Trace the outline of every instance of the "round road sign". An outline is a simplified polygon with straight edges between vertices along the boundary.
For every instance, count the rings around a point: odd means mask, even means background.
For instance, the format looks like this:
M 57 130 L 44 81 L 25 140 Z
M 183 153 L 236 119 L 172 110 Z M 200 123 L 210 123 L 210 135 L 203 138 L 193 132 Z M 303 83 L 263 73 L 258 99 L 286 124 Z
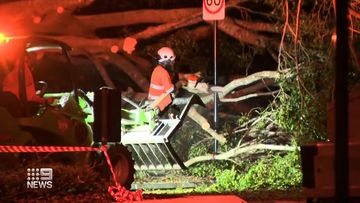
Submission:
M 225 0 L 203 0 L 203 19 L 206 20 L 220 20 L 224 19 L 225 15 Z

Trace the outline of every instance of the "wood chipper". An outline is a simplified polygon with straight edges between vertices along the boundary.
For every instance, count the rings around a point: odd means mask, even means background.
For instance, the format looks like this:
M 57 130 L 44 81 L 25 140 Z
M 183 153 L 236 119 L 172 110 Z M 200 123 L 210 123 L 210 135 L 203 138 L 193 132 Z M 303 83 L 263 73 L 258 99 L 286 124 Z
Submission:
M 183 106 L 178 107 L 178 112 L 169 117 L 166 110 L 162 112 L 163 116 L 159 115 L 156 108 L 155 104 L 141 105 L 122 95 L 120 90 L 104 87 L 94 91 L 85 93 L 75 81 L 73 60 L 71 56 L 72 48 L 60 41 L 45 38 L 29 37 L 20 40 L 18 49 L 21 53 L 17 76 L 18 82 L 18 92 L 0 90 L 0 145 L 35 145 L 42 146 L 46 145 L 59 146 L 99 146 L 105 143 L 109 148 L 109 154 L 117 180 L 122 185 L 129 188 L 134 179 L 134 170 L 155 170 L 180 169 L 185 167 L 170 143 L 172 137 L 181 125 L 190 107 L 195 104 L 203 105 L 201 100 L 196 94 L 187 99 Z M 36 93 L 39 98 L 52 98 L 52 103 L 38 103 L 29 100 L 27 94 L 27 82 L 25 74 L 26 67 L 21 63 L 28 59 L 22 58 L 40 52 L 45 58 L 47 54 L 65 59 L 66 65 L 63 69 L 68 77 L 68 82 L 71 86 L 71 90 L 50 91 L 45 81 L 38 82 L 40 88 Z M 109 178 L 110 172 L 102 153 L 90 152 L 88 153 L 61 153 L 61 160 L 65 159 L 73 163 L 82 163 L 89 162 Z M 62 77 L 62 74 L 54 74 L 50 77 Z M 11 40 L 6 44 L 11 47 Z

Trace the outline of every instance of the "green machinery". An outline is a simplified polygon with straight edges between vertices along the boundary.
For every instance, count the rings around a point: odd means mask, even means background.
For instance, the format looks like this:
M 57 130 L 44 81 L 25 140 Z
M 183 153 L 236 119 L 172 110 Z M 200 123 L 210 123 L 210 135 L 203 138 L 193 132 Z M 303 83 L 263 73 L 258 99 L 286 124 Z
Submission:
M 203 105 L 201 99 L 194 94 L 177 114 L 172 119 L 159 117 L 154 111 L 140 106 L 128 98 L 122 96 L 119 90 L 106 88 L 86 93 L 79 89 L 74 79 L 73 64 L 71 56 L 71 47 L 59 41 L 44 38 L 30 37 L 21 39 L 24 55 L 39 51 L 44 52 L 57 53 L 60 57 L 64 57 L 69 65 L 65 67 L 71 79 L 72 90 L 68 92 L 56 93 L 45 93 L 45 88 L 38 94 L 43 96 L 55 98 L 55 102 L 50 105 L 41 105 L 18 98 L 10 92 L 0 92 L 0 145 L 34 145 L 73 146 L 98 146 L 106 143 L 109 147 L 109 152 L 116 176 L 119 182 L 126 187 L 130 187 L 133 180 L 134 169 L 139 170 L 164 170 L 186 168 L 171 145 L 170 140 L 180 126 L 191 106 L 195 104 Z M 80 163 L 90 162 L 98 167 L 104 175 L 110 175 L 103 154 L 96 153 L 68 153 L 60 158 L 71 162 Z M 19 74 L 19 91 L 26 91 L 24 76 Z M 31 112 L 27 111 L 29 106 L 35 109 Z M 5 154 L 8 157 L 13 155 Z M 8 158 L 13 160 L 13 157 Z M 2 159 L 4 154 L 0 157 Z

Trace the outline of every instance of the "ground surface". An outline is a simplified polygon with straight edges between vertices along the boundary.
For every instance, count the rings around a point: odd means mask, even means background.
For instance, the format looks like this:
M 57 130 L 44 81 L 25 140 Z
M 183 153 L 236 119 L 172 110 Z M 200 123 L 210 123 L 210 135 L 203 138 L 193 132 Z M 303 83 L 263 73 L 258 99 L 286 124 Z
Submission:
M 113 202 L 114 200 L 108 192 L 108 187 L 113 185 L 112 180 L 106 180 L 97 173 L 89 166 L 80 164 L 74 165 L 66 165 L 52 162 L 42 161 L 34 161 L 16 167 L 11 164 L 9 168 L 0 170 L 0 202 Z M 304 202 L 299 189 L 288 191 L 250 191 L 233 194 L 196 194 L 191 187 L 186 190 L 181 190 L 180 194 L 176 194 L 170 190 L 152 190 L 144 188 L 144 203 L 165 203 L 169 202 L 174 203 L 230 203 L 253 202 L 255 203 L 264 202 L 269 203 L 276 202 L 283 203 L 288 202 L 297 203 Z M 52 168 L 54 172 L 53 177 L 52 188 L 37 189 L 31 188 L 27 188 L 27 168 L 41 168 L 47 167 Z M 144 176 L 141 180 L 142 183 L 147 183 L 156 181 L 167 181 L 171 183 L 190 179 L 190 177 L 181 177 L 177 174 L 173 177 L 167 175 L 164 177 L 150 178 Z M 193 182 L 200 180 L 192 177 Z M 178 190 L 179 188 L 173 189 Z
M 242 197 L 235 195 L 190 195 L 186 196 L 166 197 L 162 197 L 145 195 L 144 200 L 138 202 L 149 203 L 242 203 L 246 202 L 251 203 L 305 203 L 305 200 L 273 200 L 269 199 L 265 200 L 253 200 Z M 107 193 L 97 194 L 91 194 L 87 194 L 77 195 L 58 196 L 46 197 L 30 199 L 26 199 L 8 200 L 8 202 L 35 202 L 80 202 L 115 202 L 111 198 Z

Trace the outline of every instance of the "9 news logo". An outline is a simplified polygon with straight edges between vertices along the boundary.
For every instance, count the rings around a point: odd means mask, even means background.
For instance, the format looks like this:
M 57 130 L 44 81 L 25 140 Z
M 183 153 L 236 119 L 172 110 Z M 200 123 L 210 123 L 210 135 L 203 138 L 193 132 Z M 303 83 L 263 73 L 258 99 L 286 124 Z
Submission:
M 28 189 L 51 189 L 53 185 L 52 186 L 53 174 L 53 169 L 51 168 L 28 168 L 27 171 L 27 184 L 26 184 Z

